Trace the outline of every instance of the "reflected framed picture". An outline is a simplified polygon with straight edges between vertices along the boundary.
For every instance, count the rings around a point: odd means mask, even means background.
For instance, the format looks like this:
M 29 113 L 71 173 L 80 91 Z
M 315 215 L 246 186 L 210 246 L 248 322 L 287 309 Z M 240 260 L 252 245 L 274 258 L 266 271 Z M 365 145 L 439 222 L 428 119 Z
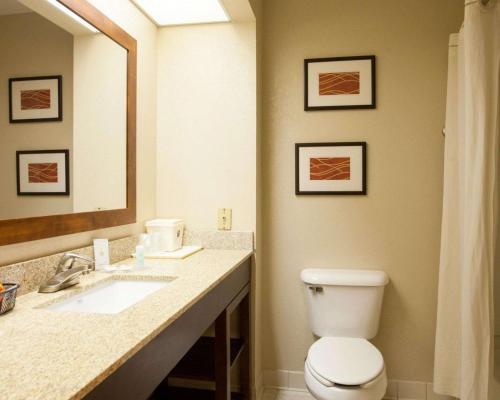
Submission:
M 342 57 L 308 59 L 304 60 L 304 80 L 305 88 L 304 111 L 310 111 L 344 109 L 372 109 L 376 107 L 376 92 L 375 55 L 364 56 Z
M 63 116 L 62 105 L 62 76 L 56 76 L 27 77 L 19 78 L 9 78 L 9 123 L 49 122 L 54 121 L 62 121 Z
M 26 195 L 70 195 L 69 158 L 69 150 L 32 150 L 30 151 L 16 151 L 16 158 L 17 184 L 17 193 L 19 196 Z
M 366 142 L 338 142 L 336 143 L 296 143 L 295 148 L 295 195 L 366 195 L 367 191 L 366 174 Z

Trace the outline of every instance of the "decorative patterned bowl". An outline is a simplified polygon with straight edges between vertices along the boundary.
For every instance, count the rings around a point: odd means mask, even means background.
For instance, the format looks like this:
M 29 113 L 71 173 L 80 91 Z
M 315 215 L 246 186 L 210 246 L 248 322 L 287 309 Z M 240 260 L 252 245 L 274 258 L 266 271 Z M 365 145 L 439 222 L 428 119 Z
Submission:
M 4 314 L 13 309 L 15 305 L 16 299 L 17 290 L 20 286 L 18 284 L 8 283 L 3 283 L 4 291 L 0 292 L 0 315 Z

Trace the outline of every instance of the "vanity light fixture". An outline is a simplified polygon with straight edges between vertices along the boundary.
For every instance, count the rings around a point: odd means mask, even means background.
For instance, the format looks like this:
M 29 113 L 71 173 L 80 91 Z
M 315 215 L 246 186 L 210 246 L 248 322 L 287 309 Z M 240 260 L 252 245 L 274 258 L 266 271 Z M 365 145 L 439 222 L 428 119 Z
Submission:
M 158 25 L 162 26 L 224 22 L 231 21 L 220 0 L 132 0 L 138 7 Z
M 72 18 L 74 20 L 83 26 L 87 29 L 94 33 L 99 33 L 99 30 L 72 11 L 56 0 L 46 0 L 47 2 L 56 8 Z

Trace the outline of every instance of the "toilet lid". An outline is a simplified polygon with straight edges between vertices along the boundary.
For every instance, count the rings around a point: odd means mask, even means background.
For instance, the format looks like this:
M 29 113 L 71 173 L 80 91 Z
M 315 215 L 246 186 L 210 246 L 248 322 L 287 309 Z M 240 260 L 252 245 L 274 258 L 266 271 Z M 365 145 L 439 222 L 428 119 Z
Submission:
M 323 337 L 317 341 L 310 347 L 307 359 L 310 366 L 318 375 L 331 382 L 343 385 L 361 385 L 369 382 L 376 378 L 383 371 L 384 365 L 383 357 L 378 349 L 365 339 L 357 338 L 333 337 Z

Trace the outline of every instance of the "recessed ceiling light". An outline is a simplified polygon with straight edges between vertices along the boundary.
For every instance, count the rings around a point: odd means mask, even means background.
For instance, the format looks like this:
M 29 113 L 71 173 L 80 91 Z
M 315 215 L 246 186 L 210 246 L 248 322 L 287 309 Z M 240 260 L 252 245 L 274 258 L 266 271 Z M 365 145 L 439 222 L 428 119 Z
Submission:
M 47 2 L 69 16 L 83 26 L 92 32 L 96 33 L 100 32 L 94 26 L 89 23 L 72 11 L 56 0 L 47 0 Z
M 133 0 L 142 10 L 160 26 L 190 24 L 220 22 L 226 22 L 230 20 L 224 8 L 219 0 Z

